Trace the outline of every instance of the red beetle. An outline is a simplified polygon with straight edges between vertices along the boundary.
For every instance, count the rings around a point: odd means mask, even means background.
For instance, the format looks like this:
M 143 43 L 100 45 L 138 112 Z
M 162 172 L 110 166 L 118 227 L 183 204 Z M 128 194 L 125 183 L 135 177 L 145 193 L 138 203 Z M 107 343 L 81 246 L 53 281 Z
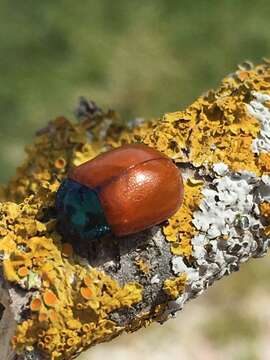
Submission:
M 172 216 L 181 206 L 183 199 L 183 183 L 181 173 L 171 159 L 158 151 L 143 144 L 133 144 L 120 147 L 102 154 L 91 160 L 71 170 L 69 174 L 69 179 L 87 188 L 92 190 L 96 193 L 106 220 L 107 224 L 112 232 L 117 236 L 122 236 L 138 232 L 160 223 Z M 99 226 L 97 222 L 93 226 Z M 99 235 L 95 233 L 96 237 Z

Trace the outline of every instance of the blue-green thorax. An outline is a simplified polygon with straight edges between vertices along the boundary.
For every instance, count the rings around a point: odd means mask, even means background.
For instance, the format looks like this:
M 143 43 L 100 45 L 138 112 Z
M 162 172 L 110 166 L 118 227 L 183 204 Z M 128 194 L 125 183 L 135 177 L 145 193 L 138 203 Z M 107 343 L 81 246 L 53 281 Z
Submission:
M 102 236 L 111 232 L 110 228 L 107 222 L 106 218 L 96 191 L 75 181 L 68 178 L 63 181 L 58 190 L 56 197 L 56 203 L 57 215 L 60 227 L 64 230 L 65 234 L 69 234 L 73 237 L 77 237 L 81 239 L 89 240 L 101 237 Z

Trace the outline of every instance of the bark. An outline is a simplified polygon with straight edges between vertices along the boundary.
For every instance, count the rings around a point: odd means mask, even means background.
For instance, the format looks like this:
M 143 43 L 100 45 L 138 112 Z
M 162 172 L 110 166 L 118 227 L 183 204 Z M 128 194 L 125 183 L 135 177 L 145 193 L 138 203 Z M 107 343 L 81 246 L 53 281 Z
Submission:
M 111 332 L 96 338 L 90 343 L 78 346 L 74 352 L 65 352 L 57 358 L 69 359 L 77 356 L 79 352 L 96 343 L 112 339 L 123 331 L 133 331 L 153 321 L 164 322 L 181 309 L 185 303 L 201 294 L 217 280 L 238 270 L 241 264 L 249 259 L 264 256 L 269 245 L 268 229 L 269 221 L 270 180 L 267 159 L 270 132 L 270 114 L 269 108 L 270 96 L 269 71 L 269 67 L 267 63 L 256 69 L 247 64 L 225 80 L 215 93 L 211 92 L 198 100 L 185 111 L 178 114 L 174 112 L 173 132 L 179 122 L 194 118 L 198 128 L 206 119 L 210 122 L 219 118 L 220 129 L 227 129 L 218 136 L 226 142 L 217 150 L 221 141 L 210 144 L 215 128 L 210 126 L 199 131 L 206 134 L 206 139 L 201 138 L 200 145 L 196 144 L 196 138 L 192 138 L 194 123 L 186 125 L 189 130 L 184 145 L 179 143 L 175 134 L 174 141 L 180 150 L 172 154 L 171 146 L 166 148 L 164 152 L 172 156 L 181 170 L 185 183 L 187 196 L 183 209 L 187 214 L 185 218 L 179 216 L 179 225 L 176 218 L 145 231 L 122 239 L 107 237 L 90 243 L 69 239 L 75 252 L 75 262 L 102 271 L 123 288 L 127 284 L 140 284 L 142 291 L 142 298 L 133 301 L 132 306 L 119 306 L 107 312 L 106 321 L 112 321 L 115 327 Z M 18 356 L 9 344 L 16 331 L 16 325 L 29 317 L 29 303 L 36 288 L 20 287 L 20 283 L 8 281 L 2 273 L 0 280 L 0 348 L 3 359 L 34 359 L 53 358 L 52 353 L 39 351 L 36 343 L 27 347 Z M 82 123 L 91 119 L 91 126 L 84 130 L 87 135 L 88 143 L 93 142 L 94 130 L 93 119 L 99 118 L 99 142 L 106 144 L 124 140 L 128 137 L 132 140 L 132 136 L 144 136 L 143 141 L 149 145 L 152 134 L 168 136 L 168 116 L 151 123 L 145 129 L 135 121 L 132 125 L 132 130 L 122 130 L 121 126 L 111 125 L 110 116 L 102 114 L 101 110 L 92 102 L 88 103 L 84 99 L 76 112 Z M 8 199 L 25 198 L 13 189 L 20 186 L 18 177 L 6 191 Z M 52 123 L 43 131 L 39 132 L 37 136 L 57 136 L 57 128 Z M 31 183 L 35 166 L 31 162 L 31 176 L 29 163 L 23 169 L 23 175 L 28 174 Z M 54 219 L 55 214 L 50 212 L 37 220 L 43 223 Z M 211 148 L 216 155 L 206 163 L 203 156 Z M 251 138 L 246 153 L 241 142 Z M 187 223 L 192 230 L 189 237 L 188 230 L 183 230 Z M 235 153 L 232 141 L 240 144 Z M 228 136 L 235 131 L 234 138 Z M 249 129 L 253 123 L 255 130 Z M 27 195 L 31 197 L 31 192 L 27 190 Z M 192 156 L 196 153 L 196 161 Z M 262 78 L 262 68 L 265 76 Z M 201 146 L 201 152 L 196 151 Z

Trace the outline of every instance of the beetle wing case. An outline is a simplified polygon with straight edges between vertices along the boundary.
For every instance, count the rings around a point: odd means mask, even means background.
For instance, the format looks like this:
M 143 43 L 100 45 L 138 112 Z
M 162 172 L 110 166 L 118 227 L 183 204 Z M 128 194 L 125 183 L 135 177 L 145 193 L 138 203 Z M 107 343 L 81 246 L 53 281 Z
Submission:
M 182 177 L 180 171 L 174 164 L 171 159 L 158 151 L 143 144 L 134 144 L 130 145 L 125 145 L 119 148 L 106 152 L 87 162 L 71 170 L 69 177 L 72 180 L 97 192 L 99 199 L 107 221 L 113 233 L 118 236 L 122 236 L 144 230 L 165 220 L 174 214 L 182 204 L 183 198 L 183 186 Z

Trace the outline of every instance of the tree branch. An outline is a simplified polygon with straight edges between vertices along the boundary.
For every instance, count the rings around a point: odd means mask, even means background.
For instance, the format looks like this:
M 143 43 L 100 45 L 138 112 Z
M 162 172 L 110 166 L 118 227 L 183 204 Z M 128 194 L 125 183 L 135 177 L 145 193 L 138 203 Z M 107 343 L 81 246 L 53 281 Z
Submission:
M 92 345 L 110 340 L 124 331 L 134 331 L 155 321 L 162 323 L 175 314 L 189 300 L 199 295 L 217 280 L 239 269 L 240 264 L 250 258 L 264 256 L 269 245 L 270 213 L 270 66 L 267 61 L 258 67 L 246 62 L 233 74 L 223 80 L 219 88 L 199 98 L 184 111 L 166 114 L 162 119 L 143 122 L 138 119 L 124 127 L 115 112 L 104 113 L 93 103 L 82 100 L 76 113 L 80 121 L 72 123 L 61 116 L 38 132 L 34 144 L 27 149 L 28 157 L 13 179 L 3 191 L 0 222 L 0 256 L 2 269 L 0 299 L 0 314 L 1 352 L 5 359 L 71 359 Z M 185 189 L 184 203 L 180 210 L 165 223 L 143 232 L 120 239 L 110 236 L 87 243 L 58 232 L 54 203 L 56 191 L 69 168 L 92 158 L 102 151 L 128 142 L 142 142 L 158 149 L 172 158 L 182 171 Z

